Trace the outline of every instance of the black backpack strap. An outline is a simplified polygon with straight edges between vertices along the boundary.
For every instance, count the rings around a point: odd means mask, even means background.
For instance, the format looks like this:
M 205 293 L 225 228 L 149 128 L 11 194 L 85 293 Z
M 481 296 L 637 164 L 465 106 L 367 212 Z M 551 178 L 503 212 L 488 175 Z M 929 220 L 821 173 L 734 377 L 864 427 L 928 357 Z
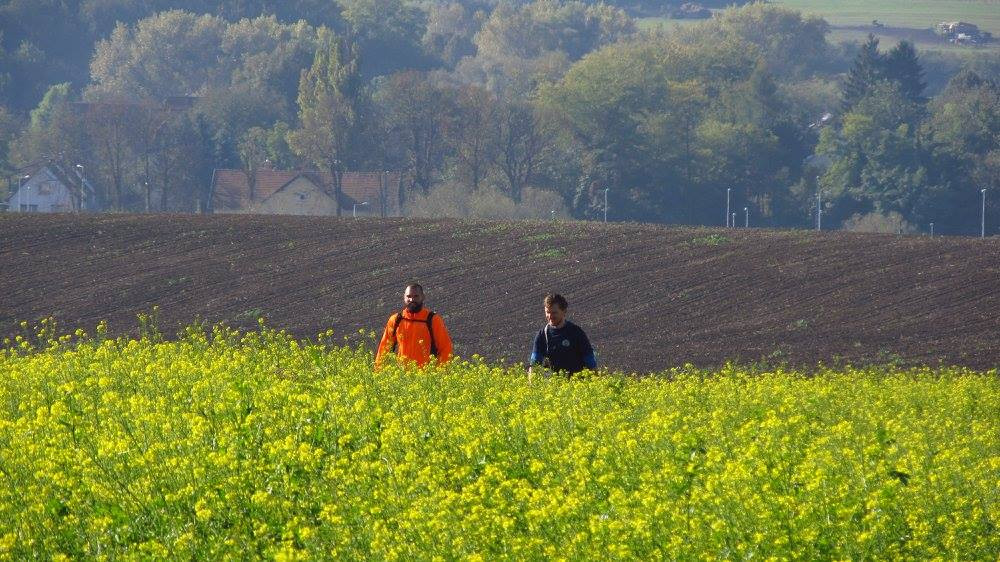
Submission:
M 432 322 L 435 315 L 434 311 L 429 311 L 426 321 L 430 337 L 430 354 L 437 356 L 438 352 L 434 337 Z M 391 339 L 392 343 L 392 349 L 391 351 L 395 353 L 397 351 L 398 343 L 396 337 L 397 332 L 400 322 L 404 319 L 403 312 L 400 312 L 395 315 L 393 323 Z
M 403 318 L 403 312 L 401 311 L 395 315 L 391 334 L 392 348 L 391 350 L 394 354 L 397 350 L 398 344 L 396 337 L 398 327 L 400 323 Z
M 431 355 L 437 356 L 438 352 L 434 336 L 432 321 L 435 315 L 434 311 L 429 311 L 426 321 L 430 337 L 430 351 Z

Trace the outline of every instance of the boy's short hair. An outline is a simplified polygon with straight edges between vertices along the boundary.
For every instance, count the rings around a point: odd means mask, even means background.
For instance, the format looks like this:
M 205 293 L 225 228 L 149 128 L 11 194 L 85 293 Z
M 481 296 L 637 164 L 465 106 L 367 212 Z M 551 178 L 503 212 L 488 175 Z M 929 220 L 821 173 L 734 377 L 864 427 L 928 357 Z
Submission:
M 550 308 L 554 306 L 558 306 L 562 310 L 567 310 L 568 306 L 567 300 L 561 295 L 557 293 L 551 293 L 546 295 L 544 299 L 544 307 Z

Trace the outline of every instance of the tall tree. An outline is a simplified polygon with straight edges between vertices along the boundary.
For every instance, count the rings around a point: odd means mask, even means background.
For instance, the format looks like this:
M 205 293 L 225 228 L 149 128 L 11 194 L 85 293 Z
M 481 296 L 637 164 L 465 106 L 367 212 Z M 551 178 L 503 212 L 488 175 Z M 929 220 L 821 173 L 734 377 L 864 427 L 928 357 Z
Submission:
M 136 121 L 137 106 L 126 102 L 102 102 L 91 106 L 87 109 L 85 119 L 91 133 L 99 163 L 99 170 L 110 189 L 107 199 L 111 209 L 115 211 L 124 211 L 129 203 L 131 182 L 136 156 L 133 143 L 134 136 L 133 127 Z
M 831 221 L 843 220 L 856 213 L 896 211 L 910 222 L 919 222 L 926 217 L 920 216 L 920 200 L 929 192 L 946 188 L 952 180 L 947 167 L 937 162 L 931 146 L 921 141 L 916 132 L 922 112 L 920 105 L 907 99 L 897 82 L 882 80 L 875 84 L 868 93 L 856 103 L 851 111 L 844 115 L 842 127 L 830 127 L 823 131 L 817 150 L 832 162 L 822 178 Z
M 88 99 L 159 99 L 172 95 L 200 94 L 206 87 L 223 85 L 228 82 L 234 61 L 222 51 L 222 39 L 227 27 L 226 21 L 208 15 L 198 15 L 173 9 L 142 20 L 133 27 L 120 22 L 109 38 L 98 43 L 90 67 L 93 82 L 84 96 Z
M 377 95 L 393 135 L 402 141 L 406 155 L 407 166 L 412 174 L 414 184 L 426 194 L 443 165 L 449 130 L 455 120 L 454 90 L 434 85 L 426 73 L 408 71 L 391 75 Z
M 141 169 L 140 173 L 144 197 L 143 210 L 148 213 L 153 210 L 152 195 L 154 188 L 153 162 L 166 143 L 164 137 L 166 125 L 174 116 L 160 104 L 146 102 L 135 107 L 133 124 L 131 129 L 132 137 L 131 142 L 140 161 Z
M 842 90 L 842 110 L 846 113 L 861 99 L 867 95 L 876 83 L 886 78 L 884 57 L 878 50 L 879 41 L 873 34 L 869 34 L 867 41 L 862 46 L 856 57 Z
M 347 165 L 354 163 L 352 150 L 359 148 L 355 142 L 363 122 L 364 98 L 367 94 L 359 70 L 359 61 L 355 45 L 323 28 L 318 39 L 319 44 L 312 66 L 301 74 L 298 99 L 300 127 L 289 133 L 289 145 L 302 157 L 329 172 L 333 179 L 332 192 L 336 200 L 337 216 L 342 215 L 342 175 Z
M 913 45 L 907 41 L 900 41 L 886 56 L 884 60 L 886 78 L 897 82 L 903 95 L 910 101 L 921 103 L 926 101 L 923 95 L 926 85 L 924 81 L 924 72 Z
M 954 77 L 943 92 L 929 104 L 929 117 L 923 126 L 935 148 L 953 163 L 948 170 L 956 189 L 944 200 L 928 201 L 928 206 L 938 208 L 939 223 L 950 226 L 952 231 L 971 234 L 968 217 L 977 215 L 979 200 L 969 196 L 986 187 L 993 194 L 1000 188 L 1000 84 L 983 78 L 970 71 L 963 71 Z M 993 224 L 1000 220 L 1000 206 L 987 204 L 987 221 Z
M 453 68 L 461 58 L 475 55 L 476 49 L 473 39 L 481 26 L 481 13 L 476 13 L 457 2 L 430 5 L 428 12 L 427 28 L 422 38 L 422 44 L 426 52 L 440 60 L 446 67 Z
M 515 202 L 519 203 L 524 189 L 533 178 L 543 154 L 551 139 L 533 106 L 527 102 L 507 101 L 500 105 L 495 123 L 497 148 L 494 154 L 494 162 L 506 181 L 507 193 Z
M 243 20 L 230 24 L 222 40 L 222 50 L 229 59 L 235 59 L 238 63 L 231 76 L 231 86 L 238 88 L 244 85 L 252 90 L 265 90 L 281 95 L 287 108 L 293 108 L 296 100 L 301 69 L 310 66 L 317 47 L 317 29 L 302 21 L 292 24 L 281 24 L 273 17 L 258 17 L 253 19 Z
M 16 136 L 22 125 L 19 119 L 14 115 L 5 107 L 0 104 L 0 177 L 7 177 L 11 174 L 12 168 L 9 159 L 9 146 Z
M 477 189 L 487 173 L 496 149 L 496 140 L 493 133 L 498 114 L 496 101 L 492 94 L 485 90 L 474 86 L 467 86 L 459 91 L 457 96 L 458 112 L 460 126 L 452 128 L 451 144 L 458 176 L 469 183 L 473 189 Z
M 268 131 L 259 127 L 253 127 L 246 132 L 240 141 L 238 147 L 241 169 L 246 179 L 249 190 L 248 196 L 251 210 L 253 210 L 257 199 L 256 188 L 258 171 L 268 161 Z
M 51 86 L 37 107 L 31 112 L 29 124 L 16 141 L 10 144 L 10 157 L 13 164 L 20 166 L 41 162 L 57 163 L 67 170 L 74 169 L 77 164 L 89 164 L 93 159 L 93 151 L 92 132 L 82 118 L 79 107 L 71 101 L 71 95 L 69 83 Z
M 369 78 L 407 69 L 427 70 L 432 62 L 421 47 L 421 41 L 426 29 L 426 13 L 419 8 L 401 0 L 340 0 L 339 4 L 343 7 L 342 15 L 346 23 L 350 37 L 364 57 L 360 68 L 363 75 Z
M 717 42 L 722 38 L 733 38 L 745 44 L 746 48 L 762 59 L 768 72 L 783 78 L 810 76 L 830 59 L 829 46 L 825 39 L 830 27 L 826 21 L 816 16 L 803 17 L 801 12 L 767 2 L 749 2 L 741 6 L 732 6 L 710 19 L 678 31 L 684 43 L 692 45 L 705 45 Z

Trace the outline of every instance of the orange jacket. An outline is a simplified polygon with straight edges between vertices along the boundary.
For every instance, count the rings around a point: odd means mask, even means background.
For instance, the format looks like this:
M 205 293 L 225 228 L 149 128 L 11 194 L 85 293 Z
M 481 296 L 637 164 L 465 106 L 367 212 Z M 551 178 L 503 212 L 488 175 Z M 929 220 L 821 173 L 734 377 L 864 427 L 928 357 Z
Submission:
M 412 313 L 405 309 L 400 313 L 393 314 L 388 320 L 379 345 L 375 361 L 376 367 L 380 366 L 385 356 L 392 351 L 393 344 L 392 337 L 393 327 L 396 323 L 396 317 L 402 313 L 402 318 L 399 322 L 396 331 L 397 355 L 415 362 L 420 366 L 426 365 L 430 359 L 430 334 L 428 330 L 427 319 L 429 311 L 425 307 L 416 313 Z M 443 364 L 449 360 L 452 352 L 452 343 L 442 317 L 435 313 L 432 322 L 434 341 L 437 351 L 438 364 Z

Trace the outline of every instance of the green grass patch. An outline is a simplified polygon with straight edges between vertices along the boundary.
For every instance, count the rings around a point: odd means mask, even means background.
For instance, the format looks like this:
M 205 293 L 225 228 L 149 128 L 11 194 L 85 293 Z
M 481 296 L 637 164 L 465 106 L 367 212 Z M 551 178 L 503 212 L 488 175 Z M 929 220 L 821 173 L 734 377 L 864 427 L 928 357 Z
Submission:
M 551 248 L 535 254 L 532 258 L 539 259 L 556 259 L 565 257 L 567 255 L 567 251 L 563 248 Z
M 719 234 L 711 234 L 703 237 L 697 237 L 691 240 L 691 244 L 701 246 L 720 246 L 731 242 L 730 238 Z
M 524 239 L 527 242 L 539 242 L 547 240 L 554 238 L 554 234 L 550 233 L 540 233 L 534 234 L 529 236 Z

